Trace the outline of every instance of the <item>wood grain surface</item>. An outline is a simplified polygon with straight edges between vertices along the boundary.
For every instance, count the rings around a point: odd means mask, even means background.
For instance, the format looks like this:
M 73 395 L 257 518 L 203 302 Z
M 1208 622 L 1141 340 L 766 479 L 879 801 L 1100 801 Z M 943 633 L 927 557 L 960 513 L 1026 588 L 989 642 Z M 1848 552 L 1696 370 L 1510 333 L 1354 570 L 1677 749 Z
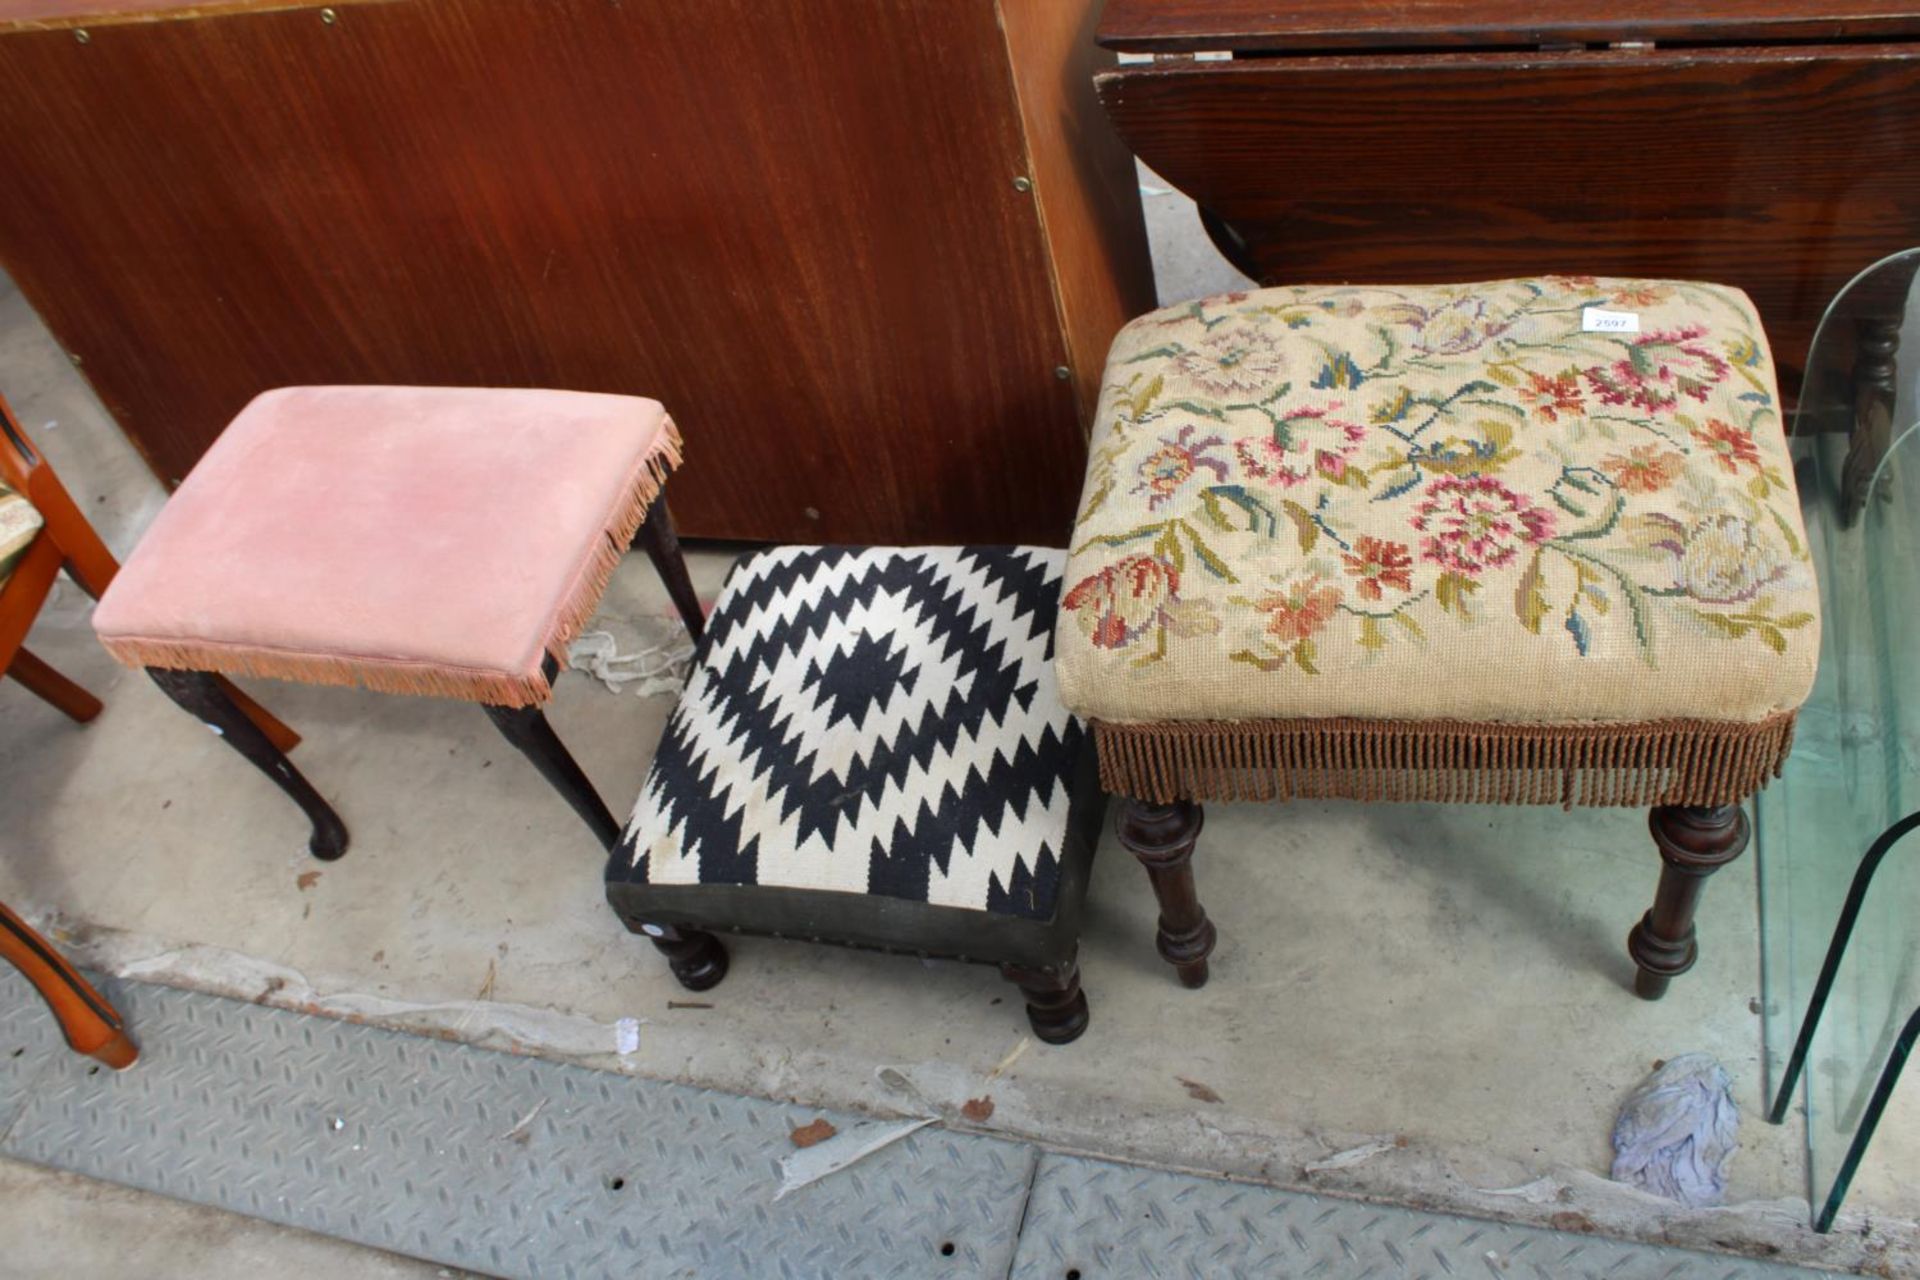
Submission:
M 316 14 L 323 6 L 304 0 L 0 0 L 0 32 L 12 30 L 86 28 L 129 22 L 177 21 L 227 14 L 302 8 Z M 333 0 L 333 7 L 380 2 L 384 0 Z
M 1683 52 L 1323 57 L 1123 68 L 1099 79 L 1102 100 L 1139 156 L 1240 234 L 1245 269 L 1266 283 L 1467 281 L 1546 273 L 1604 274 L 1713 280 L 1742 287 L 1755 297 L 1791 386 L 1821 310 L 1851 275 L 1886 254 L 1920 241 L 1920 46 L 1885 45 Z
M 1093 38 L 1098 5 L 1080 6 L 1055 0 L 999 0 L 1025 130 L 1031 175 L 1053 264 L 1058 299 L 1082 421 L 1091 424 L 1112 336 L 1123 323 L 1155 306 L 1155 287 L 1133 159 L 1097 101 L 1093 76 L 1115 64 L 1115 56 L 1100 49 Z
M 1119 50 L 1304 49 L 1529 45 L 1572 42 L 1673 41 L 1731 43 L 1751 41 L 1877 39 L 1920 35 L 1920 5 L 1913 0 L 1397 0 L 1297 0 L 1283 5 L 1272 0 L 1108 0 L 1099 28 L 1101 43 Z
M 176 482 L 248 398 L 271 385 L 323 382 L 548 386 L 653 395 L 667 403 L 687 435 L 689 464 L 672 482 L 673 512 L 688 535 L 810 541 L 1062 541 L 1085 460 L 1059 299 L 1034 196 L 1013 185 L 1029 164 L 1006 42 L 992 1 L 816 3 L 799 0 L 399 0 L 338 6 L 331 24 L 315 8 L 97 27 L 83 44 L 68 30 L 0 35 L 0 83 L 32 89 L 0 95 L 1 260 L 162 476 Z M 1075 271 L 1109 269 L 1097 254 Z

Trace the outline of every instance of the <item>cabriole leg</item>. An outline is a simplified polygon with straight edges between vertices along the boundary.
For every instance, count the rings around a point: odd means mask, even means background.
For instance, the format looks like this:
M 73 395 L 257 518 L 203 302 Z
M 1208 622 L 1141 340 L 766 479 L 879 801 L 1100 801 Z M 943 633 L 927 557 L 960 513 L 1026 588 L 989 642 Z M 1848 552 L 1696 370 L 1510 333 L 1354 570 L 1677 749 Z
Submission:
M 350 837 L 341 819 L 257 724 L 234 703 L 214 676 L 203 672 L 170 670 L 150 667 L 147 673 L 169 698 L 223 737 L 226 742 L 271 779 L 298 804 L 313 826 L 309 848 L 314 858 L 336 860 L 346 851 Z
M 705 615 L 693 586 L 664 495 L 654 501 L 633 542 L 645 550 L 662 580 L 690 636 L 697 644 L 704 632 Z

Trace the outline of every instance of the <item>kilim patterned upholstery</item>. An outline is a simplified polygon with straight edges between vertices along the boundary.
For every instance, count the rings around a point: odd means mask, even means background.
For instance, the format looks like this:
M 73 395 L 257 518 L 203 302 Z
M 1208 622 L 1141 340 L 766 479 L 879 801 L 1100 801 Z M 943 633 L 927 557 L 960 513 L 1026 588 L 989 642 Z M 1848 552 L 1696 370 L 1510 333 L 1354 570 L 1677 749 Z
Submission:
M 629 885 L 809 890 L 892 899 L 1044 922 L 1059 910 L 1084 732 L 1057 699 L 1050 657 L 1063 553 L 1031 548 L 906 548 L 787 547 L 755 554 L 738 565 L 714 607 L 693 673 L 667 729 L 613 864 Z

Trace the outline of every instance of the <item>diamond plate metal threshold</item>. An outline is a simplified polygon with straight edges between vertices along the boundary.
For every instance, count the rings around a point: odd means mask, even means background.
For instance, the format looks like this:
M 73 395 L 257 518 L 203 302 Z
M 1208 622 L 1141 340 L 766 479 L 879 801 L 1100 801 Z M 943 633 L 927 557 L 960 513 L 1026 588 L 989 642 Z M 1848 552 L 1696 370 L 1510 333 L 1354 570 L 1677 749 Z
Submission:
M 1743 1280 L 1819 1274 L 1789 1267 L 1287 1192 L 1047 1152 L 1031 1144 L 929 1127 L 777 1202 L 780 1159 L 793 1150 L 789 1132 L 819 1112 L 465 1046 L 167 987 L 120 981 L 113 991 L 144 1049 L 135 1069 L 113 1074 L 67 1052 L 30 987 L 7 971 L 0 990 L 0 1153 L 498 1277 L 822 1277 L 976 1277 L 1071 1280 L 1117 1277 L 1519 1277 L 1579 1280 Z M 827 1113 L 844 1130 L 863 1118 Z

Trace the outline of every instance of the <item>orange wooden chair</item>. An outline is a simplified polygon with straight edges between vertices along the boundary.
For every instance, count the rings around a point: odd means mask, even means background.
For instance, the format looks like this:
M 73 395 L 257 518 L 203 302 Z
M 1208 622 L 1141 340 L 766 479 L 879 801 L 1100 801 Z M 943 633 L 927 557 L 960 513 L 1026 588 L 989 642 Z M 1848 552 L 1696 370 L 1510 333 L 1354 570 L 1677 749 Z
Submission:
M 103 709 L 99 699 L 24 648 L 25 637 L 63 567 L 85 592 L 97 599 L 118 572 L 118 564 L 51 469 L 31 445 L 5 401 L 0 398 L 0 671 L 78 722 L 90 721 Z M 0 904 L 0 957 L 19 969 L 47 1001 L 72 1048 L 116 1069 L 131 1065 L 137 1053 L 113 1008 L 33 929 Z M 299 736 L 230 685 L 227 694 L 282 751 L 293 749 Z

